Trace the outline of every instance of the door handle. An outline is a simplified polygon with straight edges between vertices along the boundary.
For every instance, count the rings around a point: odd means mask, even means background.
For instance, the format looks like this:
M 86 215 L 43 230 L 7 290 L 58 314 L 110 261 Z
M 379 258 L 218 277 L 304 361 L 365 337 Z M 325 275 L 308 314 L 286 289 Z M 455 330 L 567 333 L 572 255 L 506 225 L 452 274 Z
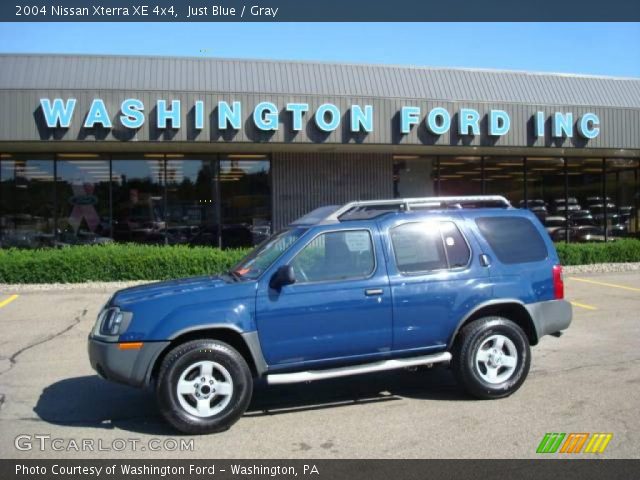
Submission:
M 365 291 L 365 295 L 368 296 L 375 296 L 382 295 L 383 293 L 383 289 L 366 289 Z
M 480 260 L 480 264 L 484 267 L 488 267 L 491 265 L 491 261 L 490 257 L 486 254 L 481 254 L 479 258 Z

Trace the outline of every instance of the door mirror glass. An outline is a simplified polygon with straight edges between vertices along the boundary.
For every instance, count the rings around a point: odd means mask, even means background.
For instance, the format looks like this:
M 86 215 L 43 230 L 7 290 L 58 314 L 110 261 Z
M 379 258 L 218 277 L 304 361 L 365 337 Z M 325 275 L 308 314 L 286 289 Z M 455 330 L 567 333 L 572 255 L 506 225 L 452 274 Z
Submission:
M 292 284 L 296 282 L 294 271 L 291 265 L 283 265 L 277 269 L 277 270 L 271 278 L 269 285 L 271 289 L 280 290 L 284 286 Z

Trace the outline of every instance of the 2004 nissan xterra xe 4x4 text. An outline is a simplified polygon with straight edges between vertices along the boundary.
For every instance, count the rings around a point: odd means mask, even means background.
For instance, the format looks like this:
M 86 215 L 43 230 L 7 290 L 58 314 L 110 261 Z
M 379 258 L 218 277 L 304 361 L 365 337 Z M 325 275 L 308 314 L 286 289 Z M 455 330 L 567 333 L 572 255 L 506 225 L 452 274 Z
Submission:
M 154 384 L 160 411 L 167 421 L 180 431 L 193 434 L 225 431 L 244 413 L 252 397 L 254 378 L 264 378 L 268 384 L 303 382 L 414 366 L 449 363 L 462 388 L 475 397 L 489 399 L 509 396 L 522 385 L 530 369 L 530 345 L 536 345 L 543 335 L 559 333 L 571 324 L 572 306 L 565 300 L 562 271 L 554 245 L 535 216 L 527 210 L 513 208 L 503 196 L 439 197 L 358 202 L 316 209 L 268 239 L 226 274 L 161 282 L 117 291 L 102 310 L 90 335 L 88 347 L 91 365 L 104 378 L 138 387 Z

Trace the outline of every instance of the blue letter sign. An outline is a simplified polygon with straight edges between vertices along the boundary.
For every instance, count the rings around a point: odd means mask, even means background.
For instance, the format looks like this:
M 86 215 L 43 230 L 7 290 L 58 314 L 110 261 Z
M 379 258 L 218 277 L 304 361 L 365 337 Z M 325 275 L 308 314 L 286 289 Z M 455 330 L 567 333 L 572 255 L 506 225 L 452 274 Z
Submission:
M 103 101 L 100 99 L 94 99 L 89 110 L 87 117 L 84 124 L 84 128 L 93 128 L 96 123 L 100 123 L 103 128 L 111 128 L 112 126 L 109 116 Z
M 364 105 L 364 110 L 358 105 L 351 105 L 351 132 L 359 132 L 361 128 L 366 132 L 373 132 L 373 106 L 369 105 Z
M 585 138 L 590 139 L 594 138 L 598 136 L 600 131 L 599 124 L 599 118 L 596 114 L 592 113 L 587 113 L 581 117 L 578 127 L 578 130 L 581 136 Z
M 67 100 L 66 104 L 59 98 L 55 98 L 51 104 L 50 99 L 40 99 L 41 108 L 48 128 L 58 128 L 58 122 L 61 128 L 69 128 L 71 124 L 71 120 L 76 103 L 76 99 L 72 98 Z

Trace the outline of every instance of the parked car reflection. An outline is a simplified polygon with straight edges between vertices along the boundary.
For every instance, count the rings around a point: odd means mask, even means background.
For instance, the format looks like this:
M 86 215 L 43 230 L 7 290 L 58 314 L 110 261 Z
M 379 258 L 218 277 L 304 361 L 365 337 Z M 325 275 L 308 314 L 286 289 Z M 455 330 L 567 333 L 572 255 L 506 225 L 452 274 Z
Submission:
M 564 227 L 556 229 L 551 233 L 551 237 L 554 242 L 561 242 L 567 239 L 570 242 L 586 243 L 593 242 L 604 242 L 605 240 L 604 230 L 602 228 L 594 226 L 574 226 L 567 229 Z M 607 241 L 615 241 L 616 237 L 612 236 L 608 236 Z

